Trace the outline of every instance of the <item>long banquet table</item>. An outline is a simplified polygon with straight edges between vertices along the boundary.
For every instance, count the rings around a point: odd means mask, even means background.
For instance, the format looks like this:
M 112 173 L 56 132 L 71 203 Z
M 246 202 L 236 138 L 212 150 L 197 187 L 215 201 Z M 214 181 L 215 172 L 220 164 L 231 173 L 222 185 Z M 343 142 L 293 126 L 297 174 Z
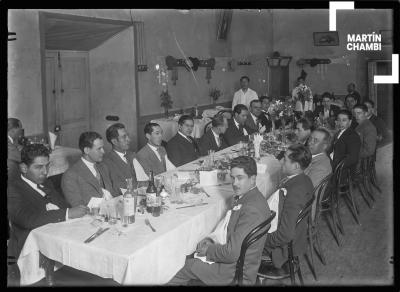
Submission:
M 232 185 L 220 185 L 218 186 L 205 186 L 204 188 L 210 196 L 204 200 L 209 204 L 183 209 L 175 209 L 178 205 L 171 204 L 170 208 L 158 217 L 154 217 L 150 214 L 137 214 L 135 223 L 127 227 L 117 227 L 125 234 L 121 235 L 109 230 L 88 244 L 82 242 L 98 229 L 90 224 L 93 219 L 88 216 L 59 223 L 49 224 L 32 230 L 27 239 L 17 263 L 21 273 L 21 285 L 28 285 L 38 281 L 45 276 L 44 270 L 39 267 L 39 253 L 56 262 L 56 269 L 63 265 L 94 274 L 104 278 L 110 278 L 123 285 L 161 285 L 168 282 L 184 264 L 186 255 L 193 253 L 197 243 L 214 229 L 217 224 L 225 214 L 232 198 Z M 262 193 L 267 197 L 272 194 L 280 178 L 280 163 L 272 156 L 261 157 L 258 163 L 266 165 L 266 172 L 257 174 L 257 185 Z M 199 166 L 194 161 L 178 168 L 178 170 L 190 170 Z M 150 228 L 144 224 L 145 218 L 149 219 L 156 232 L 152 232 Z M 230 152 L 235 145 L 216 153 L 216 156 Z

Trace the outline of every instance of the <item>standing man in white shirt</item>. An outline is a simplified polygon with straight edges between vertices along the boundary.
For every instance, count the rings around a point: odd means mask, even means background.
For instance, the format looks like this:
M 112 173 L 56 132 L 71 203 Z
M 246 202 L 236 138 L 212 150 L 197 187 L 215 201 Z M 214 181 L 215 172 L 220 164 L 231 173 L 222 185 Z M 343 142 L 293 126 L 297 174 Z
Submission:
M 249 84 L 250 80 L 248 76 L 241 76 L 240 81 L 241 89 L 235 92 L 232 103 L 232 111 L 237 104 L 244 104 L 248 109 L 252 100 L 258 99 L 257 93 L 253 90 L 249 88 Z
M 145 125 L 144 130 L 145 135 L 148 142 L 137 154 L 137 159 L 140 164 L 143 168 L 146 174 L 149 175 L 149 171 L 153 171 L 154 175 L 157 175 L 164 172 L 168 170 L 175 169 L 175 167 L 172 163 L 168 158 L 166 150 L 163 146 L 161 146 L 163 135 L 163 131 L 159 124 L 150 122 Z

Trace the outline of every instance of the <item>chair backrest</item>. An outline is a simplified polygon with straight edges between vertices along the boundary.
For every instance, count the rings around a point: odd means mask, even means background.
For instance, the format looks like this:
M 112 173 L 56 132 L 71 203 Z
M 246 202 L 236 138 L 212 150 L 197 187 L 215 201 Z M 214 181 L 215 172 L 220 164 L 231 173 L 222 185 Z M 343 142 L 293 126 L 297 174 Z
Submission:
M 232 118 L 232 111 L 230 110 L 221 110 L 215 115 L 221 115 L 225 116 L 228 120 Z
M 241 246 L 240 255 L 238 260 L 236 264 L 236 269 L 234 278 L 231 285 L 242 285 L 243 281 L 243 271 L 245 256 L 248 248 L 253 244 L 264 236 L 268 231 L 270 227 L 270 224 L 277 214 L 273 211 L 271 211 L 271 215 L 263 222 L 251 230 L 248 234 L 244 239 Z M 265 226 L 268 226 L 264 231 L 260 232 Z
M 336 166 L 334 169 L 333 174 L 336 184 L 336 186 L 337 188 L 340 182 L 340 179 L 342 176 L 343 171 L 347 169 L 344 169 L 344 159 L 342 159 Z
M 204 135 L 207 131 L 207 130 L 211 128 L 212 126 L 212 121 L 210 121 L 206 123 L 204 127 Z
M 312 204 L 315 198 L 315 195 L 313 194 L 312 198 L 307 202 L 303 208 L 299 213 L 298 218 L 297 216 L 296 227 L 297 227 L 301 221 L 307 217 L 311 212 L 311 210 Z
M 328 175 L 314 188 L 314 190 L 315 204 L 316 208 L 315 211 L 314 218 L 310 218 L 312 223 L 319 217 L 321 207 L 320 205 L 323 199 L 327 197 L 330 193 L 332 188 L 332 179 L 333 175 L 332 173 Z

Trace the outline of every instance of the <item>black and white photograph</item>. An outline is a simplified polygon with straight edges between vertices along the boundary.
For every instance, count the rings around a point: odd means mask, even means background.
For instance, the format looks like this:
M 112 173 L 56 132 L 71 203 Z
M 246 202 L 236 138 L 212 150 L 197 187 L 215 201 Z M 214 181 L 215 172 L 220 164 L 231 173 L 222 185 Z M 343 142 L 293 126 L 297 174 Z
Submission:
M 6 191 L 7 241 L 7 287 L 230 286 L 336 286 L 393 286 L 400 280 L 395 278 L 395 233 L 394 162 L 394 114 L 399 108 L 395 97 L 399 81 L 399 2 L 305 2 L 302 8 L 292 2 L 219 3 L 217 8 L 194 8 L 190 4 L 165 8 L 130 8 L 135 2 L 116 8 L 52 8 L 13 7 L 12 1 L 0 1 L 2 16 L 8 31 L 7 48 L 2 52 L 7 114 L 7 185 Z

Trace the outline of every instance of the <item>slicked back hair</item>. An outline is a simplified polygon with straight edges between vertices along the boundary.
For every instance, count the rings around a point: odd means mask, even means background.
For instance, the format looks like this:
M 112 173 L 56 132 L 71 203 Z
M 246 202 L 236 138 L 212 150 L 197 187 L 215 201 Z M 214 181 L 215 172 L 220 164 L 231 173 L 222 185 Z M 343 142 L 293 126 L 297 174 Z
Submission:
M 298 162 L 302 170 L 306 169 L 309 165 L 310 164 L 312 159 L 312 155 L 308 147 L 307 147 L 302 144 L 298 143 L 299 144 L 294 144 L 288 147 L 288 149 L 292 152 L 287 156 L 294 162 Z
M 230 165 L 231 169 L 235 168 L 241 168 L 248 176 L 249 177 L 256 175 L 257 175 L 257 166 L 255 161 L 252 157 L 246 156 L 240 156 L 238 157 L 237 157 L 232 160 Z
M 102 139 L 102 137 L 99 133 L 90 131 L 86 132 L 84 132 L 80 135 L 79 140 L 79 148 L 84 154 L 84 148 L 87 147 L 92 148 L 93 146 L 93 142 L 97 139 Z
M 246 106 L 242 104 L 238 104 L 233 108 L 233 112 L 239 114 L 244 110 L 245 110 L 249 111 L 248 110 L 247 106 Z
M 190 120 L 194 122 L 193 118 L 188 115 L 183 115 L 179 118 L 178 123 L 178 124 L 182 126 L 186 120 Z
M 115 123 L 108 127 L 106 131 L 106 138 L 109 143 L 112 144 L 112 139 L 117 139 L 119 135 L 118 132 L 119 129 L 125 129 L 125 126 L 121 123 Z
M 50 151 L 47 147 L 42 144 L 29 144 L 25 146 L 24 146 L 22 150 L 21 151 L 21 163 L 25 164 L 29 167 L 33 162 L 36 157 L 45 157 L 49 158 L 50 152 Z

